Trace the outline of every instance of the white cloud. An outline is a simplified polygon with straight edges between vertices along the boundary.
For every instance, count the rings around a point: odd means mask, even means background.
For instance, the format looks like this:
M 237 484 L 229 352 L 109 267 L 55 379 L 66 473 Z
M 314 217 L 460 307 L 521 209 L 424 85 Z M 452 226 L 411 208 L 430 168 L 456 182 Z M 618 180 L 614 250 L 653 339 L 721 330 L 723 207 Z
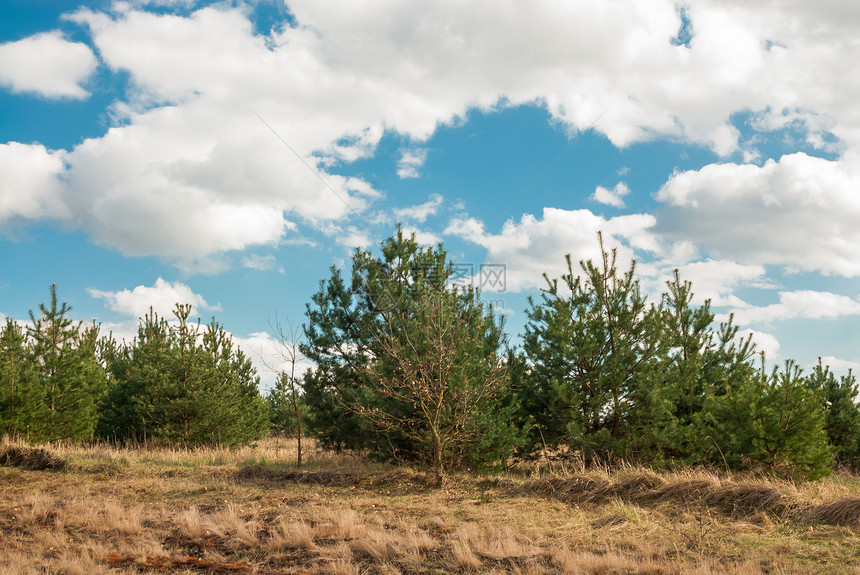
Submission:
M 524 215 L 519 223 L 507 222 L 498 235 L 485 232 L 483 223 L 473 218 L 454 218 L 444 233 L 459 237 L 487 248 L 486 263 L 506 264 L 506 290 L 515 292 L 535 287 L 544 287 L 543 273 L 547 273 L 551 279 L 566 273 L 565 254 L 571 254 L 573 262 L 590 259 L 598 261 L 600 255 L 597 232 L 602 230 L 606 249 L 618 248 L 618 267 L 625 269 L 634 257 L 634 249 L 656 251 L 659 247 L 649 233 L 655 219 L 647 215 L 628 215 L 605 219 L 587 210 L 565 210 L 545 207 L 541 221 L 530 214 Z
M 97 68 L 97 58 L 86 44 L 67 41 L 59 30 L 30 36 L 17 41 L 0 44 L 0 85 L 8 86 L 15 92 L 32 92 L 48 98 L 63 98 L 84 99 L 90 94 L 81 86 Z
M 424 222 L 430 216 L 436 214 L 444 202 L 443 196 L 436 194 L 432 194 L 427 202 L 417 205 L 409 207 L 394 209 L 394 213 L 395 217 L 401 220 L 413 220 L 419 222 Z
M 808 290 L 800 290 L 789 292 L 779 292 L 779 303 L 758 307 L 743 307 L 733 310 L 736 322 L 740 325 L 755 323 L 763 323 L 800 318 L 811 319 L 834 319 L 845 316 L 860 315 L 860 300 L 838 294 Z
M 438 235 L 429 231 L 419 229 L 413 226 L 405 225 L 401 227 L 405 236 L 415 235 L 415 241 L 422 245 L 429 246 L 435 246 L 444 240 Z
M 427 153 L 427 149 L 412 149 L 403 151 L 397 166 L 397 174 L 401 179 L 414 178 L 420 177 L 419 168 L 426 162 Z
M 597 186 L 591 198 L 597 202 L 619 208 L 625 207 L 623 197 L 630 193 L 629 187 L 623 182 L 619 182 L 611 190 L 601 186 Z
M 855 373 L 860 372 L 860 363 L 852 361 L 837 358 L 833 356 L 825 356 L 820 358 L 823 365 L 829 367 L 836 374 L 846 374 L 849 370 Z M 815 366 L 814 365 L 809 367 L 810 369 Z
M 665 204 L 658 212 L 657 231 L 671 238 L 692 242 L 714 257 L 735 260 L 749 264 L 778 264 L 790 271 L 811 270 L 850 276 L 860 275 L 860 228 L 857 224 L 860 219 L 860 175 L 853 161 L 846 159 L 832 161 L 798 153 L 781 157 L 779 161 L 768 160 L 764 165 L 711 164 L 701 169 L 674 174 L 655 196 Z
M 853 72 L 860 55 L 860 22 L 849 9 L 793 3 L 701 1 L 687 7 L 694 34 L 687 47 L 671 44 L 681 24 L 675 0 L 612 1 L 601 4 L 549 1 L 537 3 L 427 2 L 420 10 L 394 1 L 296 0 L 289 3 L 297 24 L 266 36 L 255 33 L 246 7 L 216 4 L 185 15 L 147 13 L 140 3 L 119 5 L 111 14 L 82 9 L 68 19 L 88 26 L 96 49 L 110 71 L 128 73 L 132 84 L 126 98 L 111 108 L 117 124 L 102 137 L 88 140 L 67 153 L 68 171 L 45 170 L 46 178 L 58 175 L 67 186 L 72 225 L 89 232 L 94 241 L 132 255 L 159 255 L 185 265 L 192 260 L 210 261 L 224 252 L 283 241 L 287 213 L 320 228 L 337 221 L 343 227 L 380 195 L 365 182 L 327 174 L 324 168 L 337 158 L 347 161 L 371 155 L 386 130 L 417 142 L 476 107 L 485 109 L 539 102 L 571 133 L 593 127 L 619 146 L 665 137 L 698 142 L 723 155 L 738 150 L 738 132 L 729 121 L 736 112 L 752 112 L 758 130 L 775 129 L 789 121 L 805 125 L 813 142 L 829 129 L 847 150 L 837 168 L 800 174 L 807 184 L 838 184 L 840 201 L 847 201 L 858 170 L 845 159 L 860 142 L 860 78 Z M 764 188 L 795 181 L 790 173 L 751 190 L 751 204 L 735 195 L 735 211 L 717 196 L 717 214 L 707 214 L 702 231 L 691 228 L 696 205 L 671 203 L 665 215 L 668 231 L 688 241 L 703 240 L 709 256 L 759 264 L 774 258 L 788 266 L 796 243 L 804 243 L 798 268 L 854 274 L 860 265 L 848 261 L 856 246 L 850 229 L 841 245 L 836 230 L 808 243 L 834 209 L 813 209 L 810 218 L 815 232 L 770 240 L 752 230 L 728 235 L 717 229 L 718 216 L 740 216 L 741 223 L 773 227 L 758 202 Z M 777 219 L 782 231 L 798 212 L 787 209 Z M 48 43 L 65 42 L 56 32 L 47 34 Z M 685 196 L 705 201 L 701 191 L 688 190 Z M 847 209 L 834 229 L 855 215 Z M 790 172 L 785 157 L 776 172 Z M 618 191 L 604 199 L 619 204 Z M 800 201 L 790 189 L 785 201 Z M 21 193 L 38 196 L 39 186 Z M 835 255 L 819 258 L 829 248 Z
M 277 375 L 281 372 L 289 373 L 291 369 L 290 349 L 293 344 L 288 340 L 282 341 L 265 332 L 255 332 L 246 337 L 233 336 L 234 341 L 240 346 L 245 354 L 252 362 L 256 368 L 261 380 L 260 386 L 263 391 L 273 388 L 277 379 Z M 297 353 L 295 368 L 295 374 L 298 378 L 312 365 Z
M 62 194 L 62 188 L 57 178 L 64 168 L 64 151 L 53 152 L 38 144 L 28 145 L 13 142 L 0 145 L 0 221 L 17 217 L 35 220 L 47 218 L 66 218 L 69 212 Z
M 193 292 L 189 286 L 180 282 L 170 283 L 159 277 L 151 288 L 141 285 L 129 290 L 124 290 L 113 292 L 91 289 L 87 291 L 92 297 L 106 300 L 108 307 L 112 310 L 131 317 L 140 318 L 146 315 L 151 308 L 161 317 L 170 319 L 177 303 L 188 304 L 192 305 L 191 315 L 199 315 L 203 310 L 218 311 L 220 307 L 209 305 L 202 296 Z
M 736 307 L 749 305 L 732 293 L 739 287 L 751 286 L 769 288 L 765 275 L 765 267 L 758 265 L 744 265 L 732 261 L 707 259 L 674 266 L 679 271 L 680 279 L 691 283 L 693 294 L 693 305 L 702 305 L 704 301 L 709 299 L 713 307 L 732 306 Z M 660 275 L 656 292 L 662 293 L 666 291 L 666 281 L 671 280 L 673 271 L 665 268 Z
M 266 271 L 275 269 L 277 262 L 275 256 L 272 254 L 268 254 L 264 256 L 256 254 L 250 254 L 250 255 L 243 257 L 241 263 L 244 268 L 260 271 Z
M 750 329 L 738 330 L 735 340 L 742 341 L 752 336 L 752 341 L 755 345 L 757 352 L 764 352 L 766 359 L 771 360 L 780 358 L 780 351 L 781 345 L 777 338 L 771 334 Z
M 348 248 L 360 248 L 367 249 L 375 243 L 371 236 L 369 231 L 354 226 L 350 226 L 345 229 L 336 231 L 336 239 L 337 243 Z

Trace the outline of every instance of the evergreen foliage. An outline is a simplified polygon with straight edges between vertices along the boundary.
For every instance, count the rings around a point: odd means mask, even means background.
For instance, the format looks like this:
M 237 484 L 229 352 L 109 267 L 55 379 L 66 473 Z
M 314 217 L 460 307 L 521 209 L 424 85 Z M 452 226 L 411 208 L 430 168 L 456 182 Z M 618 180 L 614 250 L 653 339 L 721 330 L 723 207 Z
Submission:
M 708 299 L 700 307 L 692 304 L 694 296 L 690 282 L 681 280 L 679 272 L 675 269 L 672 279 L 666 282 L 666 290 L 662 296 L 662 336 L 665 340 L 657 371 L 651 374 L 655 377 L 650 412 L 642 409 L 639 414 L 636 436 L 640 445 L 640 456 L 653 460 L 676 459 L 693 463 L 711 461 L 712 442 L 702 418 L 705 406 L 710 397 L 724 395 L 727 383 L 749 376 L 753 369 L 751 363 L 755 349 L 750 337 L 740 338 L 731 316 L 714 331 L 714 318 Z
M 25 436 L 27 432 L 28 421 L 33 411 L 36 387 L 36 375 L 26 331 L 8 317 L 5 324 L 0 330 L 0 434 L 11 434 Z
M 383 241 L 379 259 L 360 249 L 353 254 L 351 281 L 348 286 L 336 268 L 308 305 L 303 354 L 318 366 L 305 380 L 306 399 L 313 410 L 314 427 L 326 444 L 337 447 L 361 447 L 383 457 L 426 460 L 440 476 L 444 466 L 467 462 L 487 465 L 486 457 L 505 457 L 520 436 L 499 408 L 510 387 L 500 353 L 504 340 L 501 324 L 490 309 L 485 309 L 474 290 L 457 290 L 447 284 L 453 269 L 442 247 L 424 248 L 398 228 L 396 235 Z
M 601 238 L 602 259 L 599 267 L 589 260 L 580 263 L 582 274 L 574 273 L 571 258 L 567 256 L 568 273 L 562 276 L 561 281 L 547 279 L 548 287 L 544 289 L 540 303 L 530 300 L 529 319 L 524 338 L 524 350 L 532 363 L 537 394 L 545 397 L 553 415 L 545 432 L 554 442 L 564 438 L 573 448 L 582 452 L 589 461 L 595 455 L 603 458 L 627 454 L 630 444 L 632 415 L 649 401 L 647 377 L 664 351 L 661 335 L 661 309 L 647 304 L 635 276 L 635 262 L 625 274 L 617 271 L 615 250 L 605 252 Z
M 171 322 L 151 312 L 140 320 L 136 339 L 129 345 L 99 336 L 99 325 L 72 321 L 69 306 L 58 301 L 55 286 L 26 328 L 8 318 L 0 330 L 0 433 L 19 435 L 36 441 L 104 439 L 242 445 L 273 431 L 302 437 L 305 425 L 325 447 L 365 450 L 375 457 L 426 462 L 439 480 L 452 466 L 504 466 L 512 455 L 566 445 L 590 460 L 633 459 L 652 466 L 677 462 L 763 469 L 820 478 L 833 463 L 860 468 L 860 408 L 857 404 L 858 385 L 851 372 L 839 378 L 820 362 L 807 376 L 792 360 L 769 371 L 753 362 L 756 352 L 750 337 L 741 338 L 731 316 L 716 328 L 709 300 L 697 307 L 691 285 L 676 271 L 655 305 L 642 294 L 634 261 L 627 271 L 618 271 L 615 251 L 602 248 L 599 261 L 567 262 L 567 272 L 558 279 L 548 279 L 539 299 L 531 299 L 522 351 L 509 349 L 502 321 L 474 290 L 452 286 L 453 266 L 442 246 L 424 247 L 400 230 L 382 243 L 379 256 L 357 248 L 347 274 L 334 267 L 307 306 L 304 338 L 275 329 L 288 370 L 279 373 L 275 387 L 263 399 L 255 369 L 219 323 L 189 322 L 191 306 L 178 304 Z M 295 367 L 301 355 L 315 366 L 299 376 Z
M 824 403 L 825 413 L 825 428 L 837 462 L 855 469 L 860 468 L 860 408 L 857 404 L 858 386 L 856 379 L 851 372 L 838 378 L 820 359 L 808 378 L 808 386 L 818 392 Z
M 85 327 L 80 322 L 75 323 L 68 316 L 72 308 L 65 303 L 58 304 L 56 286 L 52 286 L 50 305 L 40 304 L 38 316 L 30 312 L 31 324 L 27 331 L 30 340 L 31 368 L 36 374 L 28 411 L 25 417 L 28 438 L 39 441 L 62 439 L 77 440 L 87 440 L 93 437 L 98 416 L 98 407 L 106 385 L 105 372 L 98 356 L 99 325 L 95 324 Z
M 113 358 L 110 367 L 113 383 L 105 404 L 99 431 L 102 436 L 123 440 L 142 439 L 189 444 L 213 443 L 224 444 L 243 444 L 262 437 L 268 429 L 268 415 L 265 403 L 258 390 L 259 379 L 251 363 L 233 343 L 230 337 L 214 319 L 204 328 L 188 321 L 191 305 L 177 305 L 175 312 L 176 323 L 172 325 L 152 311 L 140 321 L 137 339 Z
M 736 468 L 762 465 L 774 470 L 786 465 L 798 470 L 811 479 L 828 473 L 832 455 L 825 429 L 825 412 L 820 392 L 809 387 L 801 369 L 791 360 L 787 360 L 781 370 L 777 365 L 768 376 L 763 360 L 760 369 L 727 385 L 724 394 L 713 397 L 705 409 L 705 419 L 709 426 L 715 445 L 719 447 L 727 463 Z

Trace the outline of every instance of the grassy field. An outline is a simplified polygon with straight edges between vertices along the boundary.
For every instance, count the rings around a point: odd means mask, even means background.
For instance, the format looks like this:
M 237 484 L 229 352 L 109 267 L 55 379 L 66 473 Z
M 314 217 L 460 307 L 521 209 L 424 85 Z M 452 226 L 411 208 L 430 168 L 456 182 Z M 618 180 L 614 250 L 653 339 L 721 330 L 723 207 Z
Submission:
M 304 471 L 294 470 L 295 447 L 292 441 L 272 439 L 244 449 L 132 450 L 108 447 L 31 446 L 6 440 L 0 443 L 0 574 L 50 573 L 80 575 L 139 573 L 340 574 L 479 573 L 667 574 L 860 573 L 860 477 L 836 475 L 817 482 L 794 483 L 762 477 L 695 470 L 658 474 L 635 467 L 606 472 L 535 463 L 498 476 L 455 474 L 444 488 L 428 487 L 420 470 L 371 463 L 355 455 L 337 455 L 310 449 Z

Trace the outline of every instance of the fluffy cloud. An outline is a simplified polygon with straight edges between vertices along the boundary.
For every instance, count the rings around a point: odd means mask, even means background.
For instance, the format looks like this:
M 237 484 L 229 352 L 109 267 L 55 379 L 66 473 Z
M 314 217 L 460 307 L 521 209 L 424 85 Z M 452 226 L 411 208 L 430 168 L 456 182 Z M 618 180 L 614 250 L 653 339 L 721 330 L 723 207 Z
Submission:
M 127 316 L 138 318 L 145 316 L 151 308 L 161 317 L 170 318 L 177 303 L 192 305 L 192 315 L 200 314 L 202 310 L 218 311 L 219 307 L 209 305 L 202 296 L 193 292 L 189 286 L 180 282 L 170 283 L 159 277 L 153 286 L 149 287 L 141 285 L 134 288 L 113 292 L 91 289 L 87 290 L 92 297 L 106 300 L 108 307 L 112 310 Z
M 849 370 L 855 373 L 860 372 L 860 363 L 852 361 L 837 358 L 833 356 L 825 356 L 820 358 L 823 365 L 829 367 L 834 372 L 838 374 L 846 374 Z
M 691 283 L 693 294 L 693 305 L 701 305 L 707 300 L 711 300 L 712 307 L 745 307 L 749 305 L 732 293 L 738 288 L 743 286 L 766 287 L 771 287 L 765 278 L 765 267 L 758 265 L 745 265 L 730 261 L 709 259 L 674 266 L 679 272 L 680 279 Z M 666 289 L 666 281 L 671 280 L 673 271 L 666 268 L 660 275 L 654 293 L 663 293 Z
M 799 318 L 816 319 L 833 319 L 845 316 L 860 315 L 860 301 L 843 295 L 826 292 L 820 292 L 809 290 L 801 290 L 790 292 L 779 292 L 779 302 L 768 306 L 740 308 L 734 310 L 736 322 L 741 325 Z
M 113 4 L 112 13 L 82 9 L 68 19 L 87 26 L 100 56 L 110 71 L 127 73 L 132 83 L 126 98 L 111 109 L 116 124 L 102 137 L 90 139 L 68 152 L 65 173 L 46 166 L 43 178 L 58 176 L 68 188 L 70 223 L 90 233 L 95 242 L 132 254 L 170 257 L 188 268 L 194 260 L 210 262 L 223 252 L 282 241 L 289 213 L 319 228 L 359 216 L 380 195 L 364 181 L 326 174 L 329 162 L 354 160 L 371 154 L 387 129 L 415 142 L 424 141 L 439 125 L 464 116 L 468 110 L 540 102 L 570 133 L 593 127 L 619 146 L 668 136 L 698 142 L 724 155 L 738 149 L 738 133 L 729 120 L 738 111 L 752 111 L 758 130 L 776 129 L 786 117 L 805 124 L 813 141 L 828 129 L 848 146 L 860 144 L 860 111 L 855 102 L 860 82 L 853 70 L 860 53 L 856 39 L 860 24 L 849 9 L 830 7 L 812 11 L 801 2 L 748 4 L 706 0 L 687 7 L 694 34 L 684 46 L 672 42 L 682 24 L 675 0 L 540 2 L 534 3 L 428 2 L 420 10 L 394 1 L 294 0 L 288 3 L 297 25 L 264 36 L 255 32 L 245 5 L 216 4 L 185 15 L 145 11 L 146 1 Z M 80 82 L 95 66 L 91 49 L 50 33 L 4 46 L 11 51 L 30 41 L 27 57 L 2 70 L 38 69 L 59 46 L 77 59 L 55 74 L 39 74 L 62 86 L 55 94 L 81 96 Z M 667 231 L 713 243 L 715 258 L 729 257 L 743 242 L 718 238 L 713 223 L 703 236 L 667 211 Z M 845 272 L 854 240 L 850 233 L 846 242 L 816 240 L 811 244 L 838 254 L 825 259 L 825 271 Z M 781 246 L 774 239 L 746 263 L 759 263 L 773 254 L 784 261 L 795 245 Z M 683 187 L 681 175 L 664 190 L 670 207 L 683 217 L 696 205 L 675 203 L 672 186 Z M 409 176 L 421 158 L 405 154 L 402 167 Z M 622 198 L 618 188 L 598 195 L 617 206 Z M 810 270 L 818 254 L 805 249 L 801 268 Z M 39 183 L 23 193 L 38 198 L 44 186 Z M 843 178 L 853 182 L 856 169 L 842 166 Z M 744 240 L 758 239 L 759 233 L 740 231 Z M 830 183 L 816 172 L 806 180 Z
M 67 41 L 59 30 L 30 36 L 17 41 L 0 44 L 0 85 L 7 85 L 15 92 L 33 92 L 48 98 L 67 98 L 82 99 L 90 94 L 81 86 L 97 68 L 97 60 L 91 49 L 84 43 Z
M 618 266 L 623 269 L 634 259 L 634 249 L 656 251 L 660 249 L 649 230 L 654 224 L 654 219 L 647 215 L 629 215 L 606 219 L 587 210 L 564 210 L 544 207 L 542 220 L 526 213 L 519 223 L 508 221 L 498 235 L 485 232 L 483 223 L 473 218 L 456 218 L 450 222 L 445 234 L 457 236 L 482 246 L 487 250 L 485 261 L 492 264 L 504 264 L 506 268 L 506 290 L 521 291 L 529 288 L 546 286 L 542 274 L 547 273 L 552 279 L 566 272 L 565 256 L 570 253 L 575 266 L 577 261 L 591 259 L 597 261 L 601 256 L 597 236 L 599 231 L 603 233 L 606 249 L 616 248 L 618 252 Z
M 444 202 L 443 196 L 437 194 L 432 194 L 427 202 L 417 205 L 403 208 L 395 209 L 393 214 L 400 220 L 408 220 L 412 221 L 423 222 L 430 216 L 436 214 Z
M 831 161 L 799 153 L 781 157 L 779 161 L 768 160 L 764 165 L 712 164 L 701 169 L 673 175 L 655 196 L 666 205 L 658 211 L 657 231 L 671 238 L 691 241 L 714 257 L 732 259 L 750 264 L 776 264 L 785 266 L 789 271 L 812 270 L 849 276 L 860 276 L 860 228 L 856 225 L 860 217 L 860 174 L 851 160 Z
M 738 332 L 735 339 L 739 341 L 743 341 L 750 338 L 755 345 L 757 352 L 764 352 L 767 359 L 772 360 L 779 358 L 781 345 L 777 338 L 771 334 L 749 329 L 745 329 Z
M 427 151 L 423 149 L 414 149 L 410 150 L 404 150 L 398 163 L 398 167 L 397 174 L 401 179 L 416 178 L 420 177 L 419 168 L 426 162 Z
M 619 208 L 625 207 L 623 197 L 630 193 L 629 187 L 623 182 L 619 182 L 611 190 L 601 186 L 597 186 L 591 198 L 597 202 Z
M 45 218 L 65 218 L 70 214 L 64 199 L 62 187 L 57 177 L 64 169 L 64 152 L 53 152 L 38 144 L 28 145 L 13 142 L 6 144 L 0 144 L 0 216 L 0 222 L 16 217 L 37 220 Z

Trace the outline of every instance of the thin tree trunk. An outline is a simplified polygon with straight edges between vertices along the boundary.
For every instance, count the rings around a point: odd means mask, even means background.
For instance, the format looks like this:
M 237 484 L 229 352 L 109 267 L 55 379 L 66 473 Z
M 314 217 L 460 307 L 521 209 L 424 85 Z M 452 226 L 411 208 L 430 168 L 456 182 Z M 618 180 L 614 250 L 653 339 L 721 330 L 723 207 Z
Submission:
M 431 427 L 431 431 L 433 436 L 432 457 L 432 467 L 434 475 L 434 481 L 435 485 L 442 485 L 444 478 L 444 472 L 442 464 L 442 445 L 440 436 L 436 427 Z
M 294 405 L 297 428 L 297 469 L 301 469 L 302 465 L 302 425 L 300 409 L 299 405 L 294 397 L 293 405 Z

